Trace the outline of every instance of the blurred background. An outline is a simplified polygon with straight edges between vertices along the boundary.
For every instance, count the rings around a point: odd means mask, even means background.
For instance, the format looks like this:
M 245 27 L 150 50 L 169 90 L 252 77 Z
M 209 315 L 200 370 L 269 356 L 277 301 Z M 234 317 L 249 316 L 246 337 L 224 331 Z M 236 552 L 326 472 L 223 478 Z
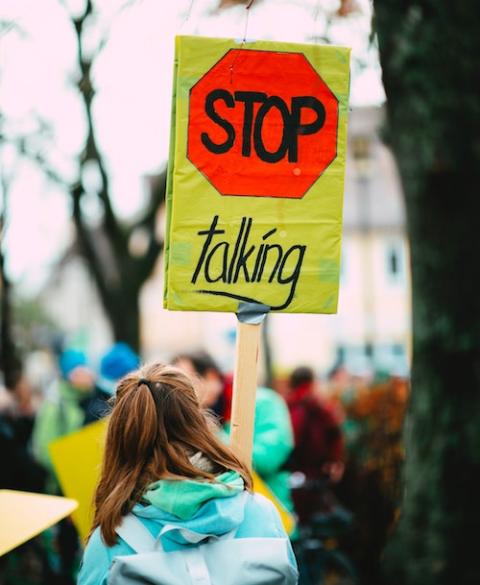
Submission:
M 43 450 L 38 421 L 53 386 L 60 379 L 79 388 L 105 391 L 105 380 L 119 377 L 118 362 L 105 360 L 116 342 L 127 343 L 129 350 L 120 356 L 135 368 L 136 359 L 169 361 L 183 352 L 208 351 L 224 376 L 234 367 L 236 316 L 228 314 L 167 312 L 162 308 L 165 180 L 168 155 L 174 43 L 174 35 L 195 35 L 344 45 L 353 48 L 339 307 L 337 315 L 269 315 L 263 327 L 259 382 L 272 388 L 292 406 L 292 373 L 300 366 L 311 373 L 312 391 L 330 414 L 341 439 L 341 450 L 332 457 L 343 469 L 329 472 L 328 497 L 341 517 L 332 517 L 325 533 L 316 534 L 313 561 L 305 553 L 310 536 L 300 539 L 299 556 L 306 565 L 331 562 L 335 557 L 320 551 L 341 549 L 338 564 L 345 563 L 342 580 L 304 577 L 303 583 L 384 583 L 380 568 L 383 549 L 399 515 L 400 469 L 403 461 L 402 426 L 409 393 L 412 352 L 411 262 L 402 186 L 394 157 L 383 141 L 386 109 L 376 35 L 372 28 L 372 4 L 367 0 L 179 0 L 169 2 L 150 0 L 3 0 L 0 5 L 0 282 L 1 304 L 0 425 L 2 468 L 0 487 L 57 493 L 59 489 Z M 43 536 L 43 540 L 0 563 L 0 583 L 72 583 L 78 566 L 79 547 L 73 528 L 65 526 Z M 67 424 L 55 436 L 73 431 L 92 419 L 81 395 Z M 402 31 L 409 34 L 422 18 L 412 10 Z M 5 454 L 13 443 L 20 454 L 7 461 Z M 30 473 L 16 471 L 19 460 Z M 58 542 L 74 542 L 66 552 Z M 290 488 L 297 489 L 295 473 Z

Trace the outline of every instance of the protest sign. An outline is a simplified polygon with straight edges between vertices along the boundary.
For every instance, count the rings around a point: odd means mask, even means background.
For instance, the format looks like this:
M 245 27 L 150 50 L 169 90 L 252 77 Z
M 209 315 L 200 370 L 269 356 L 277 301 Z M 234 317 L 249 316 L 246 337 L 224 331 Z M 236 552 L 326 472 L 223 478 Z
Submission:
M 74 498 L 78 503 L 78 507 L 71 516 L 83 542 L 85 541 L 90 531 L 93 520 L 93 501 L 95 489 L 98 481 L 103 453 L 105 432 L 105 421 L 101 420 L 51 442 L 49 448 L 52 464 L 63 493 L 69 497 Z
M 0 556 L 14 549 L 69 515 L 77 508 L 77 501 L 67 498 L 13 490 L 1 489 L 0 494 Z
M 169 170 L 167 184 L 167 215 L 164 304 L 169 310 L 236 311 L 240 302 L 261 303 L 273 311 L 309 313 L 334 313 L 337 309 L 349 83 L 349 49 L 330 46 L 306 45 L 261 41 L 240 43 L 235 40 L 177 37 L 176 48 Z

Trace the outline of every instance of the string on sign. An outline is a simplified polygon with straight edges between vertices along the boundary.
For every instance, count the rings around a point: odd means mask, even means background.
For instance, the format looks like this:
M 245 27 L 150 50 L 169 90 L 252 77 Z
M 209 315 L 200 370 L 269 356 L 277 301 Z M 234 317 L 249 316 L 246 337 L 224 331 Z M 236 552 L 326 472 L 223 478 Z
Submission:
M 245 8 L 246 12 L 245 24 L 243 37 L 239 49 L 243 49 L 246 43 L 248 29 L 249 21 L 249 17 L 250 9 L 254 3 L 255 0 L 249 0 L 249 1 Z M 238 52 L 237 55 L 230 65 L 230 83 L 233 84 L 233 80 L 234 66 L 236 61 L 238 57 Z
M 189 6 L 186 12 L 183 20 L 180 25 L 179 30 L 182 30 L 183 26 L 189 21 L 191 14 L 194 0 L 190 0 Z
M 245 43 L 247 38 L 247 34 L 249 21 L 249 17 L 250 9 L 252 6 L 255 0 L 250 0 L 246 6 L 245 8 L 246 10 L 245 28 L 242 43 L 242 47 Z

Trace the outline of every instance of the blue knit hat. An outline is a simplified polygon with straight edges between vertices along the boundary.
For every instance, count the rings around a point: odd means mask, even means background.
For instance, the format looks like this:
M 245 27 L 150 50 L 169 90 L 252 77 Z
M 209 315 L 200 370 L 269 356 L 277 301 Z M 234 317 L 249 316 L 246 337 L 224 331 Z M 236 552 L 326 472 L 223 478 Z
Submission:
M 100 375 L 97 384 L 102 390 L 110 394 L 115 392 L 117 382 L 125 375 L 139 367 L 140 363 L 140 358 L 132 349 L 129 345 L 123 342 L 118 342 L 111 347 L 103 356 L 100 362 Z
M 64 378 L 67 378 L 74 369 L 80 366 L 87 366 L 87 358 L 84 352 L 78 350 L 72 349 L 68 349 L 63 351 L 59 358 L 59 365 L 61 373 Z

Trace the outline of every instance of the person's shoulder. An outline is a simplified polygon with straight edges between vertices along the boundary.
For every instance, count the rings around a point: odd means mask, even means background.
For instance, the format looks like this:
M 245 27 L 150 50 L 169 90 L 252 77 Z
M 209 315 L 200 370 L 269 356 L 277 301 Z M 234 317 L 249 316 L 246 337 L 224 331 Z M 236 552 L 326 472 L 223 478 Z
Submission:
M 267 497 L 262 494 L 258 493 L 251 493 L 249 499 L 248 504 L 252 507 L 261 511 L 264 513 L 270 514 L 274 511 L 276 514 L 276 509 L 273 503 Z
M 109 558 L 119 554 L 131 554 L 133 551 L 121 538 L 117 536 L 117 542 L 112 546 L 107 545 L 104 541 L 101 532 L 100 527 L 96 527 L 90 536 L 84 552 L 91 551 L 95 554 L 96 553 L 102 555 L 104 552 Z M 147 524 L 143 518 L 138 518 L 143 524 Z
M 258 493 L 251 493 L 248 497 L 245 509 L 245 521 L 247 525 L 251 527 L 252 531 L 256 532 L 260 531 L 262 533 L 257 536 L 284 536 L 279 515 L 273 503 L 266 497 Z
M 277 404 L 286 405 L 284 398 L 276 391 L 271 388 L 262 386 L 257 388 L 256 400 L 257 404 Z
M 78 578 L 77 585 L 102 585 L 106 582 L 106 578 L 112 559 L 110 548 L 104 542 L 102 538 L 100 529 L 98 526 L 92 533 L 87 543 L 85 548 Z
M 288 406 L 284 398 L 276 391 L 267 387 L 259 387 L 257 391 L 255 407 L 257 421 L 270 420 L 290 420 L 290 418 Z
M 264 386 L 259 386 L 257 389 L 257 397 L 260 398 L 270 398 L 273 396 L 278 396 L 277 392 L 271 388 Z
M 92 533 L 89 538 L 85 548 L 85 555 L 93 556 L 100 555 L 108 552 L 109 547 L 105 543 L 102 537 L 100 527 L 97 527 Z
M 340 420 L 340 416 L 332 403 L 320 396 L 312 396 L 310 400 L 306 405 L 310 412 L 318 417 L 321 417 L 326 423 L 335 424 L 339 424 Z

